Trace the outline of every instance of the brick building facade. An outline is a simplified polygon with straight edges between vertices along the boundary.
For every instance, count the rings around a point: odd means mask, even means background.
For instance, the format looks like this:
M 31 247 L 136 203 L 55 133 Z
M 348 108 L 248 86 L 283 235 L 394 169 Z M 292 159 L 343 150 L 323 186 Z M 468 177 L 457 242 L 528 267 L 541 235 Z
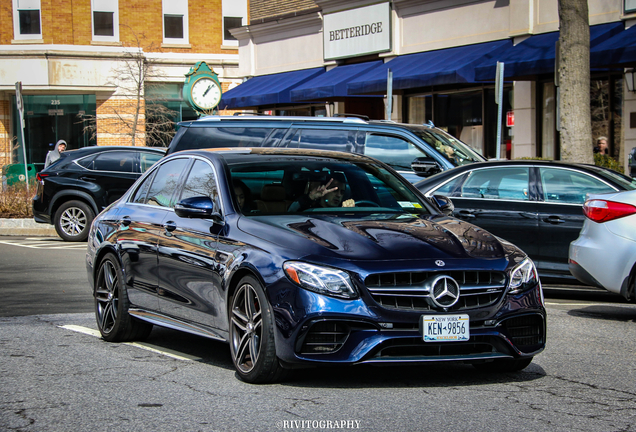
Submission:
M 218 75 L 224 91 L 242 81 L 238 76 L 238 44 L 225 27 L 247 24 L 247 0 L 6 0 L 0 0 L 0 166 L 23 161 L 15 87 L 16 82 L 21 81 L 24 104 L 25 146 L 27 162 L 41 169 L 48 149 L 59 139 L 66 139 L 70 149 L 91 145 L 132 145 L 131 125 L 138 110 L 135 145 L 145 145 L 147 129 L 154 119 L 146 117 L 148 85 L 153 85 L 152 102 L 163 106 L 172 120 L 177 121 L 196 118 L 196 113 L 185 102 L 181 93 L 186 74 L 197 61 L 205 61 Z M 125 78 L 135 78 L 135 72 L 123 73 L 133 56 L 139 56 L 138 65 L 146 65 L 151 72 L 143 83 L 141 97 L 126 89 Z

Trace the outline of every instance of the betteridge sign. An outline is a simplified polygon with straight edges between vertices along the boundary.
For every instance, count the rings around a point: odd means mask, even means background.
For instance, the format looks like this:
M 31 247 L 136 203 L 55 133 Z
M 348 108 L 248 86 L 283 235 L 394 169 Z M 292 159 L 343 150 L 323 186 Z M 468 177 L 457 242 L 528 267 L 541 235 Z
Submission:
M 388 2 L 374 5 L 325 15 L 323 35 L 324 56 L 325 60 L 344 58 L 381 52 L 390 51 L 391 47 L 390 6 Z

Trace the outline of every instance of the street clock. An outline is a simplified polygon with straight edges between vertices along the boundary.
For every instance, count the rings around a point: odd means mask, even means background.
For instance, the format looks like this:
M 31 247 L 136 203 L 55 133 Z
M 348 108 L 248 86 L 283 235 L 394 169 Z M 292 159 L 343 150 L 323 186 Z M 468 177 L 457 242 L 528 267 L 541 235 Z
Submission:
M 221 85 L 216 74 L 203 60 L 195 64 L 186 75 L 183 91 L 183 95 L 186 101 L 200 114 L 210 114 L 217 107 L 221 100 L 222 96 Z

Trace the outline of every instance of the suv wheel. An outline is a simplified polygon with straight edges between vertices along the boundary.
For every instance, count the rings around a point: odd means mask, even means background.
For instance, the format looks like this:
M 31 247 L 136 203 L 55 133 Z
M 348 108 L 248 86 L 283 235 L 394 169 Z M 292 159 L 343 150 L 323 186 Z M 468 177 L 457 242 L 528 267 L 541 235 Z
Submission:
M 93 210 L 85 202 L 74 200 L 67 202 L 60 206 L 55 215 L 54 222 L 56 231 L 60 237 L 66 241 L 72 241 L 77 242 L 86 240 L 87 239 L 91 224 L 95 216 Z

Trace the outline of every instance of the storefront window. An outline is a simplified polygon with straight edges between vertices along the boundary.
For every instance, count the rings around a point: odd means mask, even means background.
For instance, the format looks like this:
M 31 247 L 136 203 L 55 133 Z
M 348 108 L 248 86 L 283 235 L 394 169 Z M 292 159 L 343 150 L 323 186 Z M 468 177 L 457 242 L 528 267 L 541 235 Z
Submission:
M 497 119 L 499 108 L 496 101 L 494 88 L 485 89 L 485 99 L 484 104 L 486 111 L 484 125 L 484 136 L 485 148 L 482 154 L 488 158 L 495 158 L 497 155 L 496 140 L 497 142 L 497 130 L 498 126 Z M 511 129 L 506 126 L 506 117 L 508 112 L 512 110 L 514 93 L 512 89 L 504 87 L 503 97 L 502 116 L 499 120 L 501 124 L 500 158 L 505 158 L 510 159 L 512 154 L 512 136 L 510 135 Z
M 434 112 L 433 121 L 437 127 L 441 127 L 454 136 L 467 144 L 481 154 L 484 154 L 482 99 L 483 99 L 482 90 L 469 92 L 449 94 L 436 94 L 433 103 L 433 108 Z
M 199 117 L 194 110 L 188 103 L 183 100 L 182 94 L 183 84 L 177 83 L 155 85 L 157 84 L 148 85 L 145 90 L 146 114 L 146 145 L 159 147 L 168 146 L 176 130 L 176 123 L 183 121 L 195 120 Z
M 540 84 L 542 87 L 541 124 L 541 157 L 549 159 L 555 159 L 556 153 L 556 90 L 553 81 Z
M 61 139 L 66 141 L 68 150 L 75 149 L 95 144 L 95 140 L 90 133 L 84 130 L 84 125 L 79 116 L 84 115 L 95 115 L 96 109 L 96 95 L 24 95 L 24 136 L 26 144 L 27 163 L 35 164 L 39 170 L 43 167 L 47 152 L 53 149 L 54 144 Z M 19 146 L 13 149 L 12 156 L 13 163 L 23 163 L 23 155 L 20 138 L 18 139 Z M 19 131 L 17 110 L 14 97 L 13 104 L 13 131 Z
M 621 134 L 622 94 L 622 79 L 613 77 L 609 79 L 592 79 L 590 91 L 591 107 L 592 135 L 593 141 L 592 146 L 596 145 L 597 140 L 601 137 L 607 138 L 610 150 L 610 155 L 616 158 L 619 156 L 619 146 Z

